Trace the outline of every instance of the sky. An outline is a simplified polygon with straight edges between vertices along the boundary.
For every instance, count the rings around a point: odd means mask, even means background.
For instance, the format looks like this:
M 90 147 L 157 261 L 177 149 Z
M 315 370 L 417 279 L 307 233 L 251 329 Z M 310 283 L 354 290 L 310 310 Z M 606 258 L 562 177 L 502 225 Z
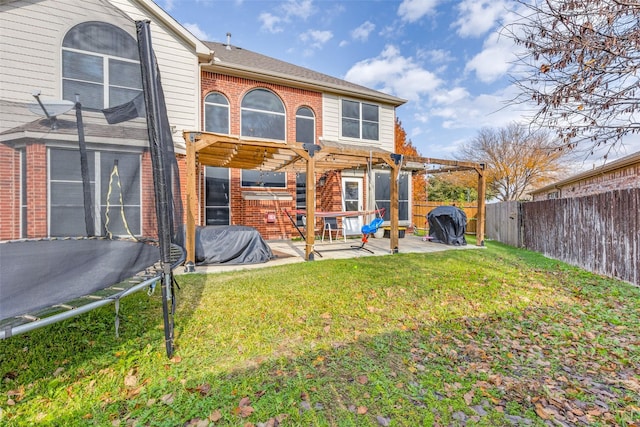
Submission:
M 280 1 L 258 0 L 154 0 L 159 5 L 199 39 L 226 43 L 226 34 L 231 32 L 231 44 L 249 50 L 390 94 L 408 100 L 395 112 L 409 139 L 422 156 L 445 159 L 456 159 L 458 148 L 472 140 L 483 127 L 502 128 L 513 122 L 527 123 L 531 112 L 525 106 L 509 103 L 518 93 L 512 81 L 517 72 L 514 64 L 516 49 L 511 39 L 503 35 L 503 27 L 517 19 L 518 4 L 512 0 L 291 0 Z M 602 164 L 602 153 L 596 153 L 577 162 L 576 169 L 585 169 Z M 609 156 L 609 160 L 640 150 L 640 144 L 630 143 L 615 150 Z

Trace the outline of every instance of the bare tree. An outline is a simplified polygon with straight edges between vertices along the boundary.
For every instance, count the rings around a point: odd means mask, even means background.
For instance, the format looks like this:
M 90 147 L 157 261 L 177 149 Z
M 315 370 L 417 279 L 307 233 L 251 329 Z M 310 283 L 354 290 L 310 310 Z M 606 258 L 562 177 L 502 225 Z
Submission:
M 555 130 L 565 147 L 592 150 L 607 143 L 610 149 L 621 142 L 623 136 L 640 132 L 637 108 L 640 95 L 640 1 L 634 0 L 516 0 L 526 10 L 519 21 L 506 28 L 507 34 L 524 50 L 519 59 L 525 73 L 512 77 L 522 93 L 513 102 L 535 102 L 538 106 L 533 120 L 542 126 Z
M 557 142 L 553 140 L 547 132 L 537 131 L 531 131 L 528 127 L 518 124 L 513 124 L 499 129 L 483 128 L 473 140 L 461 148 L 460 158 L 486 164 L 488 193 L 494 194 L 496 198 L 502 201 L 523 199 L 528 192 L 557 178 L 558 174 L 565 171 L 564 159 L 567 155 L 565 151 L 558 149 Z

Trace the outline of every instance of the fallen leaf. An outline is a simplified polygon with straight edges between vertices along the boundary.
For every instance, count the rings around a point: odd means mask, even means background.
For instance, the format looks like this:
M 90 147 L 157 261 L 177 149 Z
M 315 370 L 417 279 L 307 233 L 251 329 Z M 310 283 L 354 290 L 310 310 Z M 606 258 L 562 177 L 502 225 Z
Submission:
M 463 397 L 465 402 L 468 406 L 472 404 L 472 402 L 474 395 L 474 391 L 472 390 L 463 395 Z
M 169 405 L 173 403 L 174 401 L 174 395 L 172 392 L 161 397 L 161 401 L 166 404 Z
M 368 376 L 364 375 L 361 375 L 356 378 L 357 382 L 363 385 L 368 383 L 369 379 L 368 380 Z
M 368 412 L 368 408 L 364 406 L 359 406 L 357 409 L 357 414 L 359 415 L 363 415 L 367 413 Z
M 208 418 L 209 418 L 210 421 L 215 423 L 215 422 L 219 421 L 222 417 L 221 411 L 220 410 L 216 410 L 210 414 Z
M 535 406 L 535 411 L 537 415 L 541 418 L 545 420 L 547 420 L 551 419 L 551 416 L 550 415 L 541 404 L 537 403 Z
M 177 356 L 173 356 L 170 360 L 171 362 L 175 363 L 179 363 L 183 360 L 182 359 L 181 357 L 176 355 Z
M 138 380 L 136 376 L 134 375 L 126 375 L 124 381 L 125 386 L 131 388 L 136 386 L 138 382 Z
M 254 411 L 254 410 L 255 409 L 250 406 L 244 406 L 240 408 L 239 415 L 243 418 L 249 417 Z
M 202 396 L 204 396 L 208 395 L 211 389 L 211 387 L 210 385 L 205 383 L 198 386 L 196 389 Z

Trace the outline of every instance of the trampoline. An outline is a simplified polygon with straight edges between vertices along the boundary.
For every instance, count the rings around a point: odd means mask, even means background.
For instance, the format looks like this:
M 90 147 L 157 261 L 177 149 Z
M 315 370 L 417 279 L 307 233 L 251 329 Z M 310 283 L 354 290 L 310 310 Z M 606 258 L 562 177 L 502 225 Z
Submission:
M 91 238 L 44 239 L 0 242 L 0 340 L 81 314 L 107 304 L 118 302 L 120 298 L 146 288 L 152 288 L 163 278 L 158 243 L 151 240 Z M 172 269 L 184 261 L 184 252 L 180 246 L 173 245 L 171 251 Z
M 154 289 L 158 284 L 161 291 L 166 352 L 169 358 L 173 352 L 174 315 L 176 306 L 174 268 L 184 261 L 183 238 L 183 218 L 178 167 L 158 66 L 151 42 L 150 21 L 135 21 L 136 40 L 123 32 L 121 37 L 105 38 L 100 26 L 90 22 L 73 28 L 69 33 L 82 35 L 83 45 L 134 61 L 139 59 L 139 74 L 133 66 L 126 78 L 140 84 L 137 91 L 130 90 L 132 99 L 119 105 L 108 106 L 88 92 L 75 96 L 75 125 L 67 119 L 54 120 L 59 102 L 40 98 L 39 90 L 33 94 L 49 122 L 45 136 L 5 143 L 16 151 L 11 155 L 21 158 L 21 167 L 2 172 L 17 185 L 7 186 L 12 203 L 21 207 L 20 215 L 3 232 L 7 239 L 28 238 L 0 242 L 0 340 L 73 317 L 110 303 L 115 303 L 117 335 L 119 302 L 122 297 L 145 288 Z M 90 123 L 84 123 L 81 101 L 89 105 L 103 105 L 104 123 L 94 115 Z M 40 133 L 39 122 L 23 125 Z M 102 135 L 113 135 L 108 144 L 102 141 Z M 64 40 L 74 46 L 75 36 Z M 24 144 L 33 151 L 20 152 Z M 80 236 L 71 238 L 57 237 L 62 235 Z M 71 101 L 65 100 L 61 103 L 68 107 Z M 8 211 L 17 216 L 17 209 Z M 26 197 L 31 192 L 38 196 Z

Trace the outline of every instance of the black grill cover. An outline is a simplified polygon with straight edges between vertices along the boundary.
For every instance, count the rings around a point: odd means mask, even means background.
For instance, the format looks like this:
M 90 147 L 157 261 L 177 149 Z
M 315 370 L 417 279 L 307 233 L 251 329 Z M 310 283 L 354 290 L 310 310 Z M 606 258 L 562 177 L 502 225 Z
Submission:
M 207 226 L 196 228 L 196 264 L 200 265 L 215 264 L 249 264 L 264 263 L 275 257 L 270 248 L 256 229 L 248 226 Z
M 454 206 L 441 206 L 434 209 L 428 213 L 427 217 L 429 224 L 429 235 L 432 242 L 443 243 L 449 245 L 466 245 L 465 235 L 467 220 L 466 215 L 464 211 Z

